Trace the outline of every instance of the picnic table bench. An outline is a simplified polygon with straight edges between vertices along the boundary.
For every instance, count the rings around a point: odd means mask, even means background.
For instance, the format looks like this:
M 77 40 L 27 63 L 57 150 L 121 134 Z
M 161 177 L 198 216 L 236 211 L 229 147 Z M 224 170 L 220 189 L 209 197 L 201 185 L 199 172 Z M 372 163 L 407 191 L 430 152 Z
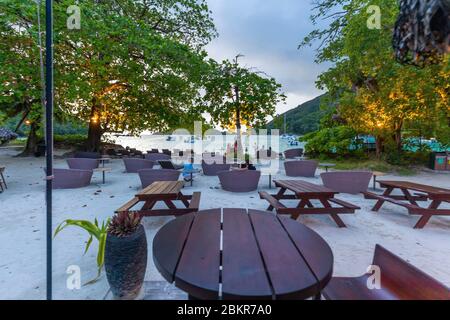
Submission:
M 360 207 L 334 197 L 338 192 L 319 185 L 300 180 L 274 180 L 275 185 L 280 188 L 278 193 L 272 195 L 264 191 L 259 192 L 260 198 L 269 202 L 269 206 L 267 210 L 272 211 L 275 209 L 278 214 L 289 214 L 293 219 L 297 219 L 301 214 L 329 214 L 339 227 L 347 227 L 338 215 L 352 213 L 361 208 Z M 279 200 L 299 200 L 299 204 L 294 208 L 288 208 Z M 322 207 L 315 207 L 310 200 L 318 200 L 322 205 Z M 292 191 L 295 194 L 284 194 L 288 190 Z
M 165 216 L 172 215 L 176 216 L 198 211 L 200 203 L 201 192 L 194 192 L 193 195 L 184 195 L 180 192 L 184 185 L 184 181 L 158 181 L 153 183 L 138 193 L 135 197 L 120 208 L 115 211 L 118 212 L 136 212 L 144 216 Z M 153 209 L 157 202 L 164 202 L 169 209 Z M 178 208 L 173 202 L 175 201 L 180 201 L 184 204 L 185 208 Z M 144 203 L 141 209 L 133 209 L 139 202 L 144 202 Z
M 420 229 L 424 227 L 433 215 L 445 215 L 450 216 L 450 209 L 438 209 L 443 202 L 450 202 L 450 190 L 412 182 L 404 181 L 378 181 L 381 187 L 386 189 L 381 195 L 369 192 L 363 192 L 366 199 L 373 199 L 378 200 L 372 209 L 372 211 L 379 211 L 382 206 L 386 201 L 406 208 L 411 215 L 421 215 L 414 228 Z M 422 201 L 432 200 L 428 207 L 420 207 L 417 202 Z M 392 192 L 398 188 L 402 193 L 402 195 L 393 195 Z

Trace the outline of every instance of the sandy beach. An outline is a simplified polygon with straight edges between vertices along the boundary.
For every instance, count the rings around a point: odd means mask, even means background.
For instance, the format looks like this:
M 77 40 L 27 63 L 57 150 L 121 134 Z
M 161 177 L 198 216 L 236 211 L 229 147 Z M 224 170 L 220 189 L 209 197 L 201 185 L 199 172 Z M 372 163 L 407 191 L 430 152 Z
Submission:
M 341 215 L 348 228 L 338 228 L 329 216 L 303 216 L 298 220 L 320 234 L 331 246 L 334 256 L 334 276 L 358 276 L 364 273 L 371 261 L 375 244 L 380 244 L 450 287 L 450 217 L 433 217 L 423 230 L 412 229 L 419 217 L 408 215 L 405 209 L 388 203 L 377 213 L 369 211 L 374 202 L 359 195 L 340 194 L 339 198 L 360 206 L 361 210 L 352 215 Z M 7 190 L 0 194 L 0 204 L 2 219 L 0 226 L 0 299 L 45 299 L 45 211 L 44 158 L 15 158 L 17 150 L 3 147 L 0 151 L 0 164 L 6 167 Z M 113 170 L 106 177 L 106 184 L 101 184 L 101 173 L 94 173 L 91 185 L 85 188 L 69 190 L 55 190 L 53 216 L 54 228 L 65 219 L 82 219 L 102 221 L 112 216 L 115 210 L 132 198 L 141 187 L 138 174 L 125 174 L 122 160 L 116 159 L 106 165 Z M 96 257 L 97 247 L 95 242 L 87 254 L 83 254 L 87 233 L 77 228 L 68 228 L 55 237 L 53 254 L 54 260 L 53 278 L 55 299 L 103 299 L 109 290 L 105 273 L 97 283 L 83 287 L 79 290 L 68 290 L 66 284 L 68 275 L 66 271 L 70 265 L 80 266 L 83 284 L 96 276 Z M 213 187 L 219 187 L 218 178 L 198 175 L 192 187 L 187 184 L 182 193 L 189 194 L 195 191 L 202 191 L 201 209 L 224 207 L 234 207 L 266 209 L 267 203 L 259 198 L 257 192 L 239 194 L 229 193 Z M 150 244 L 157 230 L 172 218 L 144 218 L 144 223 L 149 244 L 149 255 L 146 280 L 163 280 L 153 264 Z M 400 179 L 450 188 L 450 174 L 424 171 L 414 176 L 400 177 L 393 175 L 385 176 L 386 180 Z M 258 190 L 268 190 L 268 176 L 262 176 Z M 55 159 L 55 168 L 67 167 L 64 159 Z M 321 183 L 318 170 L 316 177 L 303 179 L 317 184 Z M 287 178 L 281 170 L 274 178 Z M 448 203 L 442 207 L 450 207 Z

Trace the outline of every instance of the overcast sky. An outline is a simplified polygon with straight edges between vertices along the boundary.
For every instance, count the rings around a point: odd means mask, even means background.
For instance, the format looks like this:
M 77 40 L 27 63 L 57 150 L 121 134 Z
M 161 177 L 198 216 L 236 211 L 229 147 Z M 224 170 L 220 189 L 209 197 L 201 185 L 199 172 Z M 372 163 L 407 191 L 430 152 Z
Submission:
M 283 89 L 288 98 L 286 104 L 277 106 L 277 114 L 281 113 L 315 97 L 322 93 L 315 86 L 316 77 L 325 69 L 326 65 L 318 65 L 314 63 L 314 48 L 307 48 L 297 49 L 299 42 L 314 28 L 309 19 L 311 6 L 311 0 L 208 0 L 208 1 L 219 36 L 208 45 L 207 50 L 211 57 L 219 61 L 233 58 L 239 53 L 246 56 L 240 59 L 242 66 L 255 67 L 273 77 L 283 85 Z

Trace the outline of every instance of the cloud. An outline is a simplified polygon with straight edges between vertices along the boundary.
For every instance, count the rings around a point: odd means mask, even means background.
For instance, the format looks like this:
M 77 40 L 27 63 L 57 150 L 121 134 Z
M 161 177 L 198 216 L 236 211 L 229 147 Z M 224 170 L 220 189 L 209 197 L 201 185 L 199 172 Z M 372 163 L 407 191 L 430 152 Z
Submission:
M 315 82 L 319 74 L 326 69 L 327 65 L 317 65 L 314 61 L 314 48 L 307 48 L 297 49 L 298 45 L 302 40 L 314 27 L 309 19 L 311 12 L 311 4 L 305 0 L 215 0 L 208 1 L 214 20 L 220 36 L 207 46 L 208 55 L 217 60 L 231 59 L 239 53 L 245 56 L 240 60 L 241 64 L 250 67 L 254 67 L 277 79 L 283 86 L 284 91 L 288 97 L 286 105 L 279 105 L 276 113 L 281 113 L 323 93 L 315 87 Z

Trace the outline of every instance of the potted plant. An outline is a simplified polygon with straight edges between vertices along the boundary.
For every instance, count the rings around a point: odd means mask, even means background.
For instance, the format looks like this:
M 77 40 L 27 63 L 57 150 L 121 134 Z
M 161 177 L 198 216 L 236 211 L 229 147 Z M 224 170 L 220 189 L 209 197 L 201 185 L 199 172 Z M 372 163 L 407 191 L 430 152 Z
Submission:
M 86 283 L 85 285 L 95 283 L 100 277 L 104 265 L 106 271 L 107 279 L 115 299 L 127 300 L 140 298 L 142 292 L 147 262 L 147 242 L 144 228 L 141 223 L 141 217 L 139 214 L 123 212 L 116 214 L 113 218 L 108 220 L 100 225 L 96 219 L 92 222 L 84 220 L 75 220 L 69 219 L 62 222 L 55 230 L 55 236 L 61 231 L 69 226 L 77 226 L 87 231 L 90 236 L 86 244 L 85 253 L 87 252 L 94 238 L 99 242 L 97 258 L 97 263 L 98 273 L 96 278 Z
M 144 228 L 141 223 L 141 216 L 134 213 L 122 212 L 116 214 L 108 225 L 105 249 L 105 268 L 108 281 L 115 299 L 128 300 L 137 299 L 141 297 L 143 292 L 143 285 L 147 263 L 147 242 Z
M 76 226 L 81 228 L 88 232 L 90 237 L 86 243 L 84 254 L 87 252 L 94 238 L 99 242 L 98 248 L 97 259 L 97 266 L 98 270 L 97 277 L 83 285 L 95 283 L 100 278 L 102 269 L 104 264 L 104 259 L 105 247 L 107 235 L 107 228 L 109 224 L 110 219 L 100 225 L 96 218 L 93 223 L 86 220 L 77 220 L 67 219 L 60 224 L 55 230 L 54 237 L 62 230 L 69 226 Z

